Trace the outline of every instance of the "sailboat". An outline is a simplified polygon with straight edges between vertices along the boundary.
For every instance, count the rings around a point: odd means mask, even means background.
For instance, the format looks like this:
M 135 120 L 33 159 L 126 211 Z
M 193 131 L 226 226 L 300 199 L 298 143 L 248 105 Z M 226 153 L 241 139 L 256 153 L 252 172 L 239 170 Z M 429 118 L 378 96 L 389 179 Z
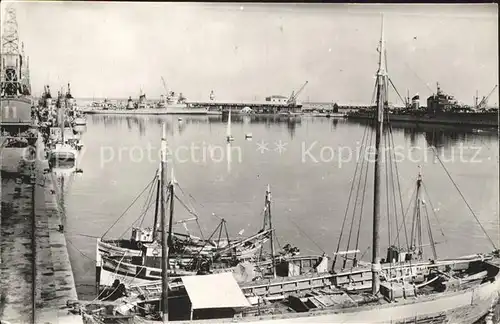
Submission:
M 438 259 L 428 221 L 428 228 L 434 258 L 425 261 L 421 256 L 421 240 L 412 241 L 412 246 L 405 251 L 389 245 L 387 258 L 382 260 L 380 255 L 381 193 L 382 168 L 381 139 L 387 126 L 390 134 L 389 117 L 384 115 L 387 109 L 387 92 L 388 78 L 385 66 L 384 34 L 382 25 L 376 86 L 375 155 L 373 205 L 372 253 L 371 264 L 363 264 L 357 260 L 358 249 L 335 253 L 335 258 L 340 256 L 353 262 L 352 267 L 343 266 L 340 271 L 333 270 L 326 274 L 318 273 L 271 279 L 240 285 L 228 274 L 216 274 L 180 278 L 181 285 L 176 286 L 169 280 L 167 271 L 163 271 L 161 286 L 137 286 L 129 289 L 127 296 L 117 300 L 111 307 L 123 323 L 154 323 L 158 321 L 176 320 L 192 323 L 220 322 L 270 323 L 302 323 L 311 322 L 334 323 L 473 323 L 485 315 L 500 296 L 500 251 L 490 239 L 494 249 L 489 253 L 482 253 L 450 259 Z M 413 223 L 417 238 L 421 238 L 423 218 L 419 211 L 422 207 L 421 189 L 424 177 L 419 173 L 416 180 L 415 214 Z M 94 305 L 82 308 L 83 317 L 91 323 L 107 323 L 114 318 Z M 169 249 L 168 239 L 164 237 L 162 244 L 163 252 Z M 162 269 L 167 269 L 168 264 L 166 259 Z M 353 259 L 346 257 L 354 253 Z
M 227 125 L 227 130 L 226 128 L 227 133 L 226 134 L 226 138 L 227 142 L 231 142 L 235 140 L 231 134 L 231 109 L 229 109 Z

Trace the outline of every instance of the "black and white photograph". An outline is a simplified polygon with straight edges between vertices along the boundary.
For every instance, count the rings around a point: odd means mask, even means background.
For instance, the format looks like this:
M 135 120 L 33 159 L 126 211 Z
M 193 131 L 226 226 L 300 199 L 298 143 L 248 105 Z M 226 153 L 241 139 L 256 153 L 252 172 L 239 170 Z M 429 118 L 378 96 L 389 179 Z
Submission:
M 0 118 L 0 324 L 21 324 L 286 323 L 500 324 L 499 83 L 498 3 L 365 3 L 73 1 L 25 1 L 1 1 Z

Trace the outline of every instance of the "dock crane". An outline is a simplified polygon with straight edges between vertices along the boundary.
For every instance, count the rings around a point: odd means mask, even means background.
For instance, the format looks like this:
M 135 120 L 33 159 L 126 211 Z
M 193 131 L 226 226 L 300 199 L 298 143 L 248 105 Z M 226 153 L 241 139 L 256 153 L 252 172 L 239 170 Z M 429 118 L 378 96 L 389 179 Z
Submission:
M 162 83 L 165 93 L 163 100 L 164 101 L 163 104 L 165 105 L 167 104 L 169 95 L 165 80 L 164 79 L 162 75 L 161 78 Z
M 287 104 L 295 104 L 298 96 L 303 90 L 308 83 L 308 81 L 306 81 L 302 86 L 296 93 L 294 92 L 293 91 L 287 102 Z
M 163 76 L 161 76 L 161 80 L 165 91 L 166 95 L 168 95 L 168 92 L 165 80 L 164 80 Z
M 483 96 L 482 100 L 477 105 L 476 109 L 485 109 L 489 98 L 496 89 L 498 85 L 495 85 L 494 87 L 487 96 Z

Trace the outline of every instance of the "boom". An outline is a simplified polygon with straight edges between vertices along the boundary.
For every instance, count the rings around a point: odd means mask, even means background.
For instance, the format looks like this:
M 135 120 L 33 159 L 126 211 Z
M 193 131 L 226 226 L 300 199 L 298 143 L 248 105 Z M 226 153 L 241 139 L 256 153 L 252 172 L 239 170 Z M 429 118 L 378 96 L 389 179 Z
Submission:
M 483 96 L 482 100 L 481 101 L 477 106 L 478 109 L 482 108 L 486 108 L 487 103 L 489 99 L 489 98 L 496 89 L 498 85 L 495 85 L 494 87 L 487 96 Z
M 308 83 L 308 81 L 306 81 L 302 86 L 295 94 L 293 91 L 287 102 L 288 104 L 292 104 L 296 103 L 296 100 L 298 96 L 303 90 Z
M 161 77 L 161 80 L 166 94 L 168 94 L 168 92 L 167 88 L 166 83 L 163 77 Z

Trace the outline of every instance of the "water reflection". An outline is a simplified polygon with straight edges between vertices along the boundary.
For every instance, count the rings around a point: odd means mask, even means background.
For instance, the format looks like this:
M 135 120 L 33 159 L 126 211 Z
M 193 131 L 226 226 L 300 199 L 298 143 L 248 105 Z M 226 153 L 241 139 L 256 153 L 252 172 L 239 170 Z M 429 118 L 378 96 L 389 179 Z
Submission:
M 86 177 L 75 182 L 67 195 L 69 238 L 85 253 L 93 257 L 95 253 L 95 241 L 72 233 L 100 235 L 115 221 L 123 207 L 128 205 L 138 191 L 157 169 L 159 160 L 156 153 L 159 146 L 162 123 L 166 123 L 170 136 L 168 144 L 174 153 L 178 149 L 180 160 L 175 160 L 175 177 L 196 201 L 201 227 L 213 229 L 217 224 L 211 214 L 220 215 L 228 220 L 229 232 L 236 233 L 243 228 L 248 232 L 260 227 L 255 220 L 262 208 L 262 197 L 260 189 L 270 184 L 273 191 L 273 204 L 275 227 L 281 241 L 291 242 L 305 251 L 318 249 L 297 228 L 311 236 L 325 251 L 332 250 L 332 242 L 338 239 L 356 163 L 355 158 L 348 160 L 345 155 L 341 166 L 336 156 L 328 153 L 341 147 L 357 148 L 365 130 L 365 125 L 341 119 L 303 117 L 300 121 L 277 117 L 247 116 L 232 116 L 234 142 L 227 143 L 225 138 L 227 121 L 220 116 L 182 116 L 182 122 L 175 116 L 119 116 L 89 115 L 85 136 L 87 152 L 81 158 Z M 476 209 L 488 231 L 493 234 L 497 229 L 496 216 L 498 196 L 497 171 L 496 160 L 488 159 L 494 152 L 485 150 L 482 163 L 473 167 L 460 161 L 446 165 L 472 207 Z M 424 178 L 440 221 L 450 242 L 461 242 L 477 225 L 464 204 L 457 203 L 459 197 L 439 164 L 428 163 L 423 165 Z M 396 145 L 408 144 L 425 146 L 430 143 L 454 147 L 458 141 L 464 141 L 469 145 L 494 146 L 499 144 L 494 134 L 485 134 L 441 127 L 402 127 L 394 124 L 393 132 Z M 405 160 L 398 162 L 403 203 L 406 208 L 420 161 Z M 466 254 L 484 250 L 480 238 L 471 240 L 471 244 L 452 244 L 448 247 L 438 247 L 442 256 Z M 93 268 L 87 273 L 75 266 L 75 279 L 79 285 L 93 285 L 95 280 Z M 147 158 L 148 152 L 144 150 L 144 159 L 135 159 L 128 153 L 149 145 L 155 149 L 154 159 Z M 104 162 L 99 159 L 103 146 L 116 154 Z M 370 201 L 366 200 L 367 205 L 363 212 L 364 219 L 369 219 L 371 212 Z M 72 260 L 81 265 L 83 259 L 80 253 L 73 251 Z M 369 235 L 362 235 L 360 245 L 370 246 Z M 125 231 L 130 223 L 125 221 L 123 227 L 117 228 L 117 235 Z M 279 142 L 286 143 L 285 150 L 281 153 L 276 147 Z M 368 221 L 361 233 L 369 233 L 371 225 Z M 367 198 L 372 195 L 373 186 L 367 186 Z M 268 149 L 260 151 L 259 145 L 267 144 Z M 133 212 L 128 220 L 132 222 L 137 217 Z M 253 142 L 246 137 L 247 133 L 252 133 Z M 311 146 L 310 156 L 303 151 Z M 210 158 L 210 146 L 216 148 Z M 92 287 L 89 298 L 94 298 Z M 191 153 L 192 146 L 198 148 Z M 174 167 L 174 161 L 168 167 Z
M 227 142 L 226 147 L 226 151 L 227 169 L 227 173 L 229 174 L 231 173 L 232 155 L 232 150 L 231 143 L 229 142 Z
M 223 115 L 195 116 L 186 116 L 181 119 L 172 115 L 160 116 L 132 116 L 110 115 L 89 115 L 93 122 L 101 123 L 107 128 L 112 128 L 121 127 L 125 122 L 130 132 L 138 131 L 141 136 L 145 136 L 146 132 L 146 125 L 153 124 L 160 126 L 165 122 L 167 126 L 167 133 L 174 137 L 174 129 L 173 125 L 176 124 L 178 133 L 181 134 L 191 125 L 218 124 L 227 124 L 227 116 Z M 235 115 L 231 117 L 231 124 L 236 125 L 240 124 L 245 130 L 250 130 L 252 125 L 257 124 L 264 124 L 268 130 L 273 125 L 277 124 L 286 126 L 291 139 L 293 139 L 297 128 L 302 122 L 300 117 L 272 116 L 240 115 Z
M 178 120 L 178 132 L 180 136 L 184 131 L 186 127 L 186 124 L 182 121 L 184 120 Z
M 416 125 L 405 123 L 391 122 L 392 129 L 396 133 L 402 133 L 405 139 L 409 141 L 412 146 L 416 146 L 418 135 L 423 133 L 427 145 L 435 147 L 440 153 L 443 149 L 447 149 L 457 144 L 467 142 L 476 141 L 477 139 L 484 144 L 496 140 L 498 137 L 498 133 L 495 129 L 484 130 L 480 130 L 473 127 L 448 125 L 430 124 L 424 124 Z M 349 121 L 350 123 L 364 125 L 371 123 L 366 121 Z

